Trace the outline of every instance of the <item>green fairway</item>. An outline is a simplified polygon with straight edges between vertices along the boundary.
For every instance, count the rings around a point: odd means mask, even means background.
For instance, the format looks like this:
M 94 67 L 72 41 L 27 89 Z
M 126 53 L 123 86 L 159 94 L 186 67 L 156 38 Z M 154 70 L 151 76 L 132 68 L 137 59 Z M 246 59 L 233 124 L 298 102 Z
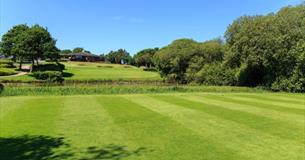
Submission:
M 143 71 L 143 69 L 128 65 L 109 64 L 101 63 L 97 63 L 75 62 L 65 62 L 67 63 L 62 63 L 67 67 L 65 68 L 67 69 L 63 71 L 67 74 L 66 75 L 65 79 L 69 81 L 70 80 L 77 80 L 81 81 L 94 80 L 161 80 L 160 75 L 156 72 Z M 24 75 L 24 76 L 17 77 L 1 78 L 0 76 L 0 81 L 3 80 L 15 80 L 28 81 L 35 80 L 33 76 L 28 75 Z
M 69 80 L 117 80 L 121 79 L 126 80 L 159 80 L 160 78 L 159 74 L 156 72 L 146 72 L 139 68 L 133 66 L 125 65 L 106 64 L 100 63 L 79 63 L 75 62 L 77 63 L 63 63 L 65 64 L 67 69 L 65 72 L 71 73 L 75 75 L 66 79 Z
M 119 160 L 123 159 L 166 160 L 178 159 L 185 160 L 292 160 L 300 160 L 304 159 L 305 96 L 301 94 L 251 93 L 172 93 L 170 94 L 106 95 L 94 96 L 32 96 L 0 97 L 0 157 L 6 160 L 48 160 L 52 159 L 61 160 L 89 160 L 108 159 Z

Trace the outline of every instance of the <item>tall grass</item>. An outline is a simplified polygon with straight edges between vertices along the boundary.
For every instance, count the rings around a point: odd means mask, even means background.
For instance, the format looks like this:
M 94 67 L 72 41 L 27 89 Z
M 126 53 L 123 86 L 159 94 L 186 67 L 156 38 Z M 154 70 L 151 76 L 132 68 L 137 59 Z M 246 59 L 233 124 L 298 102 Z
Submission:
M 81 85 L 77 85 L 55 86 L 6 86 L 0 95 L 1 96 L 25 96 L 48 95 L 88 95 L 111 94 L 133 94 L 156 93 L 171 93 L 175 92 L 179 93 L 190 92 L 267 92 L 264 90 L 255 88 L 239 87 L 227 87 L 205 86 L 165 86 L 143 85 Z

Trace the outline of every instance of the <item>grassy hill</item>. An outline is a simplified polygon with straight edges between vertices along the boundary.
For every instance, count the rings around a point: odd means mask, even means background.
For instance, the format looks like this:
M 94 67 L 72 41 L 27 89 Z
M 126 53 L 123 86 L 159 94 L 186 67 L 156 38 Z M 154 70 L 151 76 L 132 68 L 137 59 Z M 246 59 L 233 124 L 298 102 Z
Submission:
M 64 78 L 68 81 L 73 80 L 85 81 L 88 80 L 161 80 L 160 75 L 156 72 L 143 71 L 143 69 L 128 65 L 107 64 L 103 63 L 95 63 L 73 62 L 66 62 L 68 63 L 63 63 L 66 67 L 65 74 L 66 72 L 67 77 Z M 0 76 L 0 81 L 3 80 L 13 80 L 30 81 L 35 80 L 32 76 L 28 75 L 24 75 L 24 76 L 17 77 L 1 78 Z
M 50 96 L 0 97 L 1 110 L 0 115 L 0 157 L 8 160 L 25 159 L 54 159 L 58 160 L 79 159 L 157 159 L 168 160 L 172 159 L 235 160 L 250 160 L 257 159 L 280 160 L 304 159 L 304 132 L 305 96 L 298 94 L 252 93 L 172 93 L 170 94 L 153 94 L 86 96 Z

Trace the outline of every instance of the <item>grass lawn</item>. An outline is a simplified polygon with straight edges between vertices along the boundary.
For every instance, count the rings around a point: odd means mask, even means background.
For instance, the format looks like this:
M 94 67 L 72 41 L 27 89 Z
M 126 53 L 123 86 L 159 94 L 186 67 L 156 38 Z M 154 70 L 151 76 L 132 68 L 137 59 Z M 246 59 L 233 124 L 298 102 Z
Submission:
M 43 160 L 53 159 L 64 160 L 68 159 L 75 160 L 87 160 L 110 159 L 116 160 L 125 159 L 159 160 L 163 159 L 168 160 L 246 160 L 304 160 L 304 132 L 305 96 L 300 94 L 260 93 L 171 93 L 169 94 L 142 94 L 120 95 L 82 96 L 22 96 L 0 97 L 0 158 L 7 160 Z
M 101 63 L 95 63 L 75 62 L 69 62 L 65 63 L 62 63 L 66 66 L 66 70 L 63 72 L 69 73 L 72 75 L 64 79 L 69 80 L 85 80 L 83 81 L 90 80 L 161 80 L 160 76 L 157 72 L 153 72 L 143 71 L 143 69 L 132 66 L 126 65 L 109 64 Z M 28 81 L 35 80 L 34 78 L 28 75 L 24 75 L 24 76 L 17 77 L 3 78 L 0 77 L 0 81 L 3 80 L 15 80 Z

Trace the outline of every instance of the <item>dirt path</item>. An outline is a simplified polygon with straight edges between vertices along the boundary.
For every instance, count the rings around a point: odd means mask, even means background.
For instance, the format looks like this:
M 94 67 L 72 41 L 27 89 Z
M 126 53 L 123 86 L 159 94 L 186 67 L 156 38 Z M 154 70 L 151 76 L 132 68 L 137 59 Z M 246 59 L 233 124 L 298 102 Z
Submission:
M 30 72 L 26 72 L 22 71 L 20 72 L 18 72 L 18 73 L 14 75 L 4 76 L 0 76 L 0 78 L 4 78 L 15 77 L 22 76 L 27 74 Z M 30 70 L 30 66 L 24 66 L 23 65 L 22 70 Z
M 0 76 L 0 78 L 2 78 L 15 77 L 20 76 L 28 74 L 28 72 L 19 72 L 18 74 L 7 76 Z

